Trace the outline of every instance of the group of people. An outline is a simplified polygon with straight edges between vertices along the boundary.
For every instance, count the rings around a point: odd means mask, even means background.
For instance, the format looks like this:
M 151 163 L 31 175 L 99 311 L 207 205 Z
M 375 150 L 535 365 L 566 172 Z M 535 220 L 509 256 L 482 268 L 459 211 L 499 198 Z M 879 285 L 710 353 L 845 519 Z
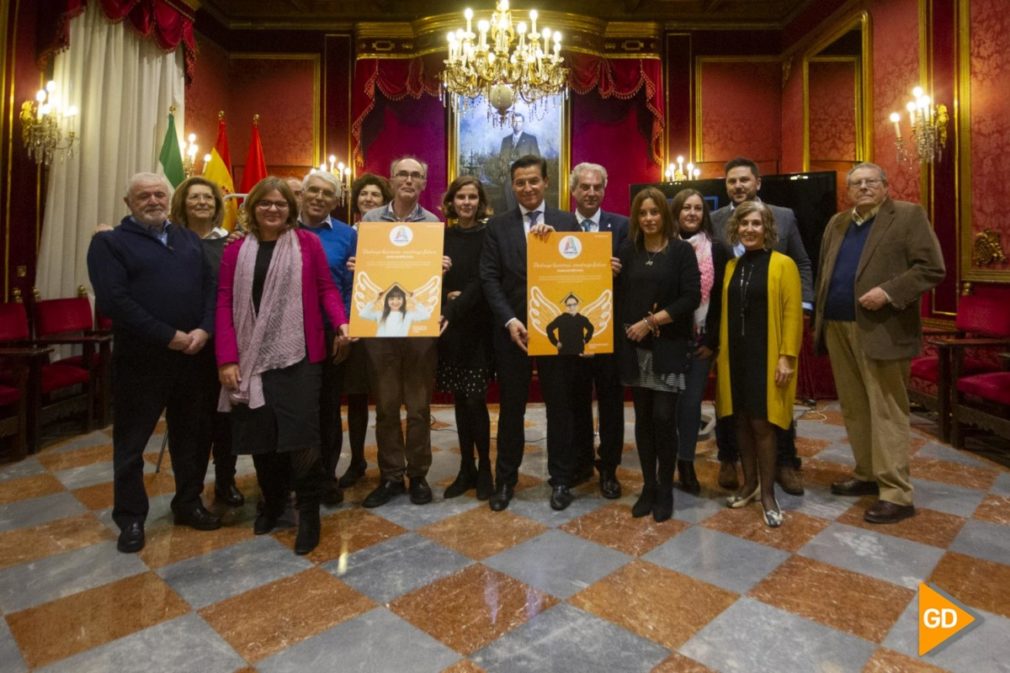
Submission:
M 131 213 L 115 229 L 95 235 L 87 259 L 98 306 L 114 325 L 114 518 L 121 531 L 117 548 L 127 553 L 143 549 L 147 510 L 142 453 L 161 413 L 166 411 L 176 491 L 171 506 L 177 524 L 213 531 L 222 521 L 202 504 L 201 493 L 210 453 L 215 456 L 215 500 L 232 507 L 245 501 L 234 482 L 234 454 L 251 453 L 263 498 L 253 527 L 258 535 L 273 531 L 294 490 L 299 514 L 295 553 L 306 554 L 320 543 L 320 504 L 336 504 L 365 473 L 364 442 L 370 394 L 375 403 L 379 482 L 361 504 L 376 508 L 403 494 L 418 506 L 432 501 L 430 403 L 435 389 L 452 394 L 460 449 L 460 471 L 443 496 L 454 498 L 472 489 L 495 511 L 507 509 L 514 494 L 525 445 L 524 419 L 534 366 L 546 409 L 550 507 L 563 511 L 574 499 L 572 488 L 597 474 L 604 498 L 622 496 L 617 473 L 624 446 L 624 390 L 631 389 L 643 483 L 631 515 L 663 521 L 672 517 L 675 474 L 682 490 L 696 494 L 702 489 L 693 467 L 703 398 L 711 368 L 716 364 L 720 485 L 732 491 L 726 505 L 738 509 L 758 500 L 768 527 L 784 522 L 773 486 L 802 494 L 792 413 L 805 311 L 815 309 L 814 345 L 829 352 L 856 464 L 852 478 L 831 487 L 841 495 L 880 494 L 865 519 L 886 524 L 914 514 L 908 470 L 907 363 L 919 346 L 918 298 L 945 274 L 939 247 L 921 207 L 888 198 L 885 173 L 875 164 L 859 164 L 847 175 L 852 209 L 835 215 L 824 233 L 817 287 L 791 211 L 760 202 L 758 167 L 747 159 L 734 159 L 725 168 L 731 204 L 710 214 L 703 194 L 686 188 L 669 201 L 659 189 L 645 188 L 634 197 L 629 218 L 602 210 L 608 173 L 601 164 L 579 163 L 569 176 L 574 214 L 546 204 L 547 164 L 540 156 L 524 155 L 509 166 L 515 208 L 493 215 L 480 180 L 464 175 L 449 184 L 439 217 L 418 204 L 427 182 L 427 164 L 412 156 L 392 161 L 389 180 L 367 173 L 352 184 L 352 207 L 360 221 L 352 227 L 332 217 L 340 187 L 330 173 L 312 171 L 301 180 L 265 177 L 241 204 L 244 236 L 228 235 L 219 225 L 225 207 L 216 186 L 197 176 L 182 183 L 173 195 L 163 176 L 141 173 L 131 178 L 125 201 Z M 607 355 L 574 353 L 532 357 L 527 352 L 526 237 L 578 231 L 611 232 L 616 352 Z M 445 221 L 440 337 L 350 339 L 347 328 L 358 228 L 377 222 Z M 496 378 L 500 397 L 495 466 L 490 463 L 489 383 Z M 346 397 L 351 457 L 345 474 L 335 475 L 342 444 L 340 398 Z M 405 310 L 406 296 L 387 299 L 383 314 Z M 595 446 L 592 400 L 598 403 L 599 447 Z M 736 455 L 743 465 L 743 484 L 738 483 Z

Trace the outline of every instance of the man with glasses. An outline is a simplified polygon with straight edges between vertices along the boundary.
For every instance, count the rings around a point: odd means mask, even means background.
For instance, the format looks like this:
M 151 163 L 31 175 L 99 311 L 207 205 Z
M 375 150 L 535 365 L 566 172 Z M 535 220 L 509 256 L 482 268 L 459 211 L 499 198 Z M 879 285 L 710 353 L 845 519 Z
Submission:
M 331 274 L 345 306 L 350 307 L 353 275 L 346 263 L 356 249 L 357 232 L 347 224 L 332 217 L 331 213 L 337 205 L 339 184 L 335 176 L 329 172 L 313 170 L 299 183 L 296 198 L 300 202 L 299 226 L 315 234 L 320 238 Z M 321 453 L 327 478 L 322 497 L 323 504 L 336 505 L 343 501 L 343 494 L 337 482 L 336 473 L 342 430 L 339 414 L 340 387 L 343 374 L 342 364 L 333 364 L 334 353 L 329 352 L 323 362 L 320 401 Z M 334 331 L 333 326 L 326 325 L 326 344 L 332 349 Z
M 220 528 L 221 519 L 204 508 L 200 497 L 209 456 L 194 419 L 201 417 L 203 398 L 195 393 L 204 378 L 195 355 L 203 349 L 213 331 L 216 302 L 214 277 L 197 233 L 168 221 L 171 189 L 163 175 L 139 172 L 130 179 L 125 201 L 131 213 L 113 230 L 96 233 L 88 250 L 88 270 L 99 310 L 113 321 L 115 340 L 112 387 L 115 419 L 113 431 L 114 504 L 112 518 L 121 530 L 116 548 L 123 553 L 138 553 L 145 545 L 144 524 L 150 507 L 144 485 L 144 450 L 163 411 L 167 410 L 168 434 L 176 492 L 171 504 L 175 523 L 203 531 Z
M 836 214 L 828 224 L 822 239 L 816 301 L 814 342 L 818 352 L 829 354 L 842 412 L 856 464 L 852 478 L 831 484 L 832 492 L 839 495 L 878 495 L 878 500 L 863 515 L 868 523 L 894 523 L 915 514 L 909 468 L 910 421 L 907 389 L 910 361 L 921 348 L 920 297 L 944 280 L 945 267 L 937 239 L 921 205 L 889 199 L 886 175 L 877 164 L 861 163 L 848 173 L 848 196 L 854 209 Z
M 725 164 L 725 184 L 730 203 L 712 212 L 711 219 L 715 235 L 726 242 L 726 227 L 735 207 L 746 201 L 761 201 L 758 195 L 761 185 L 761 177 L 756 161 L 743 157 L 736 157 Z M 792 209 L 766 204 L 772 213 L 778 232 L 778 242 L 773 246 L 775 250 L 792 258 L 800 272 L 804 313 L 812 311 L 813 291 L 813 278 L 812 267 L 800 234 L 795 213 Z M 795 445 L 796 422 L 787 431 L 777 427 L 777 457 L 776 482 L 789 494 L 800 495 L 804 493 L 802 477 L 799 471 L 800 463 Z M 729 491 L 739 487 L 736 465 L 738 454 L 733 416 L 718 419 L 716 427 L 718 456 L 720 462 L 719 485 Z M 745 252 L 741 243 L 733 248 L 737 258 Z
M 622 488 L 615 473 L 620 463 L 624 441 L 624 388 L 621 383 L 618 356 L 616 352 L 612 354 L 597 354 L 584 359 L 575 387 L 575 443 L 576 461 L 574 484 L 591 479 L 594 466 L 598 469 L 601 495 L 609 499 L 620 498 Z M 622 215 L 601 210 L 608 179 L 607 170 L 600 164 L 584 162 L 575 166 L 570 177 L 570 190 L 576 205 L 575 215 L 581 229 L 587 232 L 607 232 L 611 233 L 612 255 L 616 259 L 621 243 L 627 238 L 628 218 Z M 594 385 L 596 393 L 600 435 L 599 459 L 595 461 L 592 402 Z
M 489 222 L 480 262 L 480 275 L 483 289 L 495 321 L 493 340 L 499 379 L 500 401 L 497 444 L 496 487 L 488 505 L 495 512 L 507 508 L 514 494 L 525 445 L 524 415 L 528 399 L 533 361 L 527 351 L 527 236 L 532 235 L 544 237 L 555 231 L 578 231 L 577 222 L 571 214 L 547 205 L 543 197 L 548 185 L 546 159 L 526 154 L 511 165 L 512 189 L 518 204 L 516 208 L 493 217 Z M 548 470 L 553 491 L 549 502 L 554 510 L 566 509 L 574 499 L 571 490 L 574 464 L 573 445 L 573 411 L 571 389 L 579 358 L 568 354 L 536 358 L 539 383 L 546 407 Z
M 363 500 L 363 506 L 370 508 L 384 505 L 395 496 L 407 492 L 403 479 L 405 473 L 410 481 L 409 494 L 412 503 L 422 505 L 432 501 L 432 492 L 425 478 L 431 464 L 430 403 L 434 387 L 437 360 L 436 337 L 377 337 L 364 340 L 369 363 L 370 388 L 376 402 L 376 436 L 381 483 Z M 359 226 L 368 226 L 367 222 L 440 222 L 440 218 L 419 205 L 418 200 L 426 185 L 427 165 L 410 155 L 393 160 L 390 170 L 390 183 L 395 197 L 386 205 L 365 213 Z M 406 436 L 401 428 L 400 410 L 405 405 L 407 412 Z

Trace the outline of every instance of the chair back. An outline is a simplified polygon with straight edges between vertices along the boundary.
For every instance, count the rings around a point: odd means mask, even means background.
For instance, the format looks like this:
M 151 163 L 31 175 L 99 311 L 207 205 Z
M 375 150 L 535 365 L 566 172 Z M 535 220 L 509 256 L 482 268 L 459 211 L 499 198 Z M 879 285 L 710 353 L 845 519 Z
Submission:
M 9 341 L 24 340 L 30 337 L 29 330 L 29 326 L 24 304 L 19 302 L 11 302 L 9 303 L 0 303 L 0 342 L 5 341 Z
M 93 329 L 93 316 L 91 304 L 86 297 L 71 298 L 36 301 L 34 308 L 36 337 L 44 337 L 67 333 L 77 333 Z
M 962 332 L 991 337 L 1010 337 L 1010 294 L 1006 297 L 1001 297 L 994 294 L 985 293 L 961 297 L 955 323 L 957 329 Z

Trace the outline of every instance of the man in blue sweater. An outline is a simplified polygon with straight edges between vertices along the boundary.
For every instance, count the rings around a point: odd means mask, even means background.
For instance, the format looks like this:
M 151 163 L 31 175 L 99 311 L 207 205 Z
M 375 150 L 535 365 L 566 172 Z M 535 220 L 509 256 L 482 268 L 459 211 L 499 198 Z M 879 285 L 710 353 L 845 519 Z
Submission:
M 216 287 L 198 235 L 167 220 L 171 189 L 163 176 L 140 172 L 130 179 L 125 200 L 130 212 L 113 231 L 100 231 L 93 239 L 88 252 L 89 273 L 99 310 L 112 320 L 115 342 L 113 361 L 113 402 L 115 421 L 113 430 L 114 500 L 113 518 L 121 531 L 117 547 L 122 553 L 136 553 L 144 547 L 144 524 L 149 508 L 143 478 L 143 452 L 163 411 L 167 409 L 169 441 L 176 492 L 171 504 L 176 523 L 202 530 L 219 529 L 221 520 L 204 508 L 200 497 L 209 457 L 199 435 L 201 407 L 200 376 L 196 359 L 213 331 Z

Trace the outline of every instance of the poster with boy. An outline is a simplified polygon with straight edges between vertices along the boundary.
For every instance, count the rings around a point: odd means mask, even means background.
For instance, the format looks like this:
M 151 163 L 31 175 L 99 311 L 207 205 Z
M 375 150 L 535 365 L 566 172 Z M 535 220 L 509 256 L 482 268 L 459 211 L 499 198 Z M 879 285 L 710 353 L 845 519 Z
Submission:
M 368 222 L 359 228 L 350 316 L 350 337 L 437 337 L 439 332 L 444 224 L 436 222 Z
M 613 301 L 611 233 L 567 233 L 550 236 L 545 240 L 530 236 L 527 247 L 528 309 L 529 340 L 529 355 L 585 355 L 614 353 L 613 323 Z

